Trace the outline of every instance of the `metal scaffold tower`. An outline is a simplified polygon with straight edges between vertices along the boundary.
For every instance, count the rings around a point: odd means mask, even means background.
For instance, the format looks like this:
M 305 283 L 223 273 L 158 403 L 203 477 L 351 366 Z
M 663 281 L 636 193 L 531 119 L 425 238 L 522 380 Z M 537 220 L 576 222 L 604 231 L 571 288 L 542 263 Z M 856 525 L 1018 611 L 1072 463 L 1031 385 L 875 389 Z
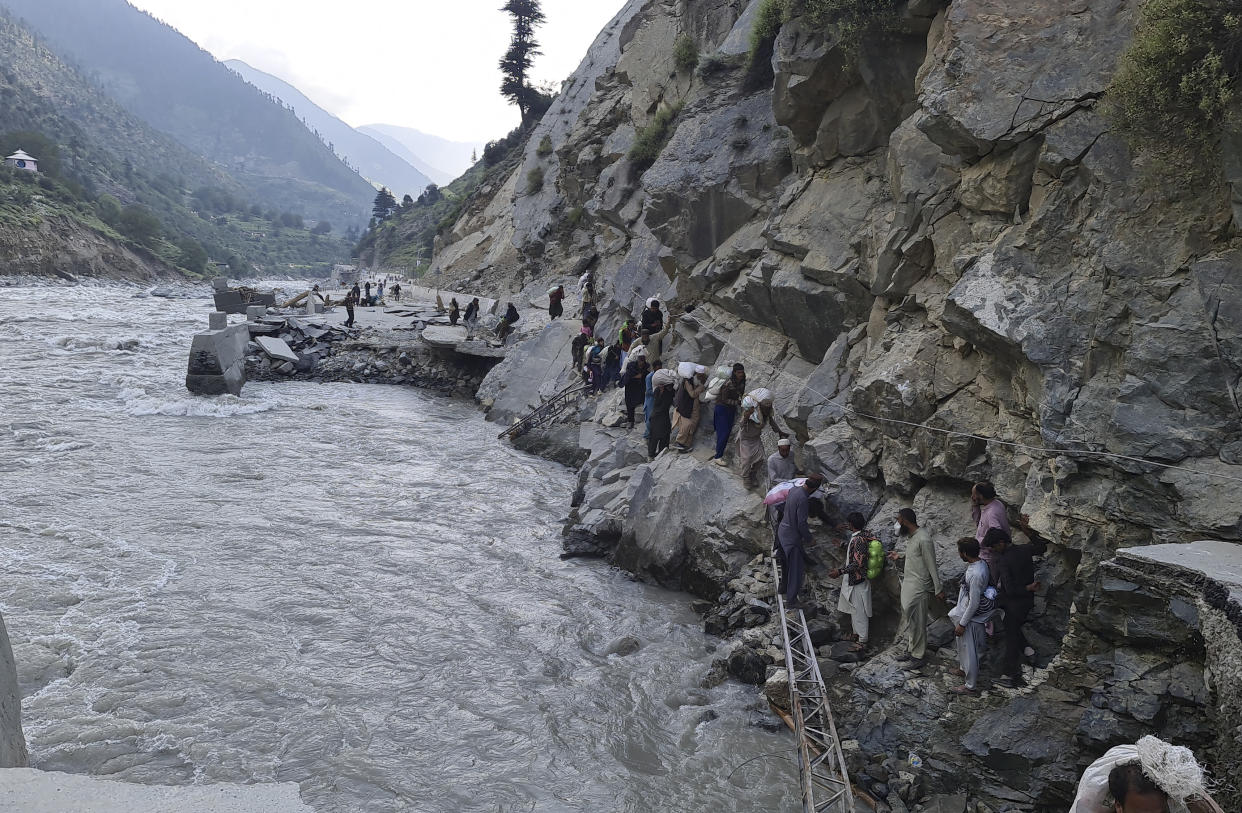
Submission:
M 789 679 L 791 712 L 797 741 L 801 788 L 804 813 L 856 813 L 855 801 L 824 683 L 803 610 L 786 611 L 784 599 L 778 592 L 776 600 L 783 638 L 785 656 Z M 780 583 L 775 560 L 773 566 L 774 584 Z

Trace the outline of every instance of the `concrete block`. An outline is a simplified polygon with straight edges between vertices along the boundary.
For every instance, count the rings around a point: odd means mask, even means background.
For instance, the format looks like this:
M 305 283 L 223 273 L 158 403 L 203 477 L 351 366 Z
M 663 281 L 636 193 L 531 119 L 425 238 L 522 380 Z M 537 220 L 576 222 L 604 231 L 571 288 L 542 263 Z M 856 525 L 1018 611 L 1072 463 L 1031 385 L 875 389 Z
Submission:
M 21 725 L 20 714 L 21 694 L 16 672 L 14 658 L 2 617 L 0 617 L 0 768 L 10 768 L 23 767 L 27 764 L 27 750 Z M 0 809 L 16 810 L 21 808 L 0 805 Z
M 245 381 L 244 360 L 250 337 L 246 324 L 237 324 L 221 330 L 210 330 L 193 336 L 185 386 L 193 393 L 205 395 L 233 394 L 239 396 Z
M 212 279 L 213 291 L 227 291 L 229 288 L 229 279 L 226 277 L 217 277 Z
M 312 813 L 312 809 L 301 801 L 297 784 L 290 783 L 241 785 L 237 784 L 219 784 L 172 786 L 141 785 L 88 776 L 21 768 L 0 770 L 0 809 L 28 813 L 63 813 L 68 810 L 86 813 L 129 813 L 133 811 L 176 811 L 180 813 Z
M 228 327 L 227 318 L 227 314 L 222 312 L 212 312 L 209 316 L 209 330 L 222 330 Z
M 286 342 L 278 338 L 263 336 L 258 336 L 255 340 L 266 354 L 272 358 L 292 362 L 297 362 L 298 358 L 297 354 L 293 352 Z
M 266 306 L 260 305 L 247 306 L 246 313 L 247 321 L 257 321 L 266 315 Z

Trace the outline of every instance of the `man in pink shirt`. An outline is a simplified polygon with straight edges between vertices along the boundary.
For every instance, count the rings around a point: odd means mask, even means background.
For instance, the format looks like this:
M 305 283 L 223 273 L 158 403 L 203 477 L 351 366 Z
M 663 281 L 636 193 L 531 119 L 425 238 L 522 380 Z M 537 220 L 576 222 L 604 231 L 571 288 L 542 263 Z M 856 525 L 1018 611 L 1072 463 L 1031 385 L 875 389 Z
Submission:
M 997 498 L 995 489 L 991 481 L 980 481 L 973 486 L 971 494 L 972 518 L 977 527 L 976 538 L 981 544 L 989 529 L 998 528 L 1011 535 L 1010 527 L 1004 503 Z M 987 564 L 989 572 L 988 584 L 995 585 L 997 581 L 997 574 L 994 562 L 994 553 L 991 548 L 985 547 L 980 550 L 980 559 Z

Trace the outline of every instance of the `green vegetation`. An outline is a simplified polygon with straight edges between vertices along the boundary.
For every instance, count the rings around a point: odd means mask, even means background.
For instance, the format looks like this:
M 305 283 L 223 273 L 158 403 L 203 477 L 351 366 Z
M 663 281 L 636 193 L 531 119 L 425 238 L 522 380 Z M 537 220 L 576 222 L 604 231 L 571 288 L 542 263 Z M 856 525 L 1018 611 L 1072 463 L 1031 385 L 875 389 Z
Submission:
M 446 187 L 430 187 L 408 208 L 404 206 L 391 217 L 381 223 L 377 222 L 359 240 L 352 255 L 370 262 L 377 254 L 384 265 L 406 268 L 414 274 L 424 273 L 429 266 L 437 236 L 447 233 L 481 194 L 490 194 L 514 172 L 524 157 L 524 151 L 530 131 L 519 127 L 502 139 L 488 143 L 485 147 L 483 159 Z
M 677 39 L 674 46 L 674 63 L 676 70 L 680 73 L 688 73 L 694 70 L 699 61 L 699 52 L 696 44 L 692 37 L 683 33 Z
M 539 192 L 543 186 L 545 175 L 544 170 L 541 166 L 536 166 L 527 173 L 526 180 L 526 190 L 527 194 L 531 194 Z
M 105 103 L 118 99 L 132 115 L 220 167 L 226 167 L 230 182 L 248 199 L 268 207 L 299 212 L 309 219 L 360 223 L 373 192 L 368 183 L 348 167 L 282 102 L 250 85 L 175 30 L 120 0 L 65 3 L 42 0 L 4 0 L 3 7 L 47 39 L 22 49 L 21 58 L 0 54 L 0 62 L 13 62 L 16 73 L 37 88 L 35 69 L 48 68 L 49 57 L 79 67 L 81 74 L 92 77 L 93 97 L 64 98 L 57 70 L 49 71 L 47 87 L 65 112 L 88 129 L 112 124 L 93 115 Z M 147 161 L 140 148 L 151 139 L 141 134 L 126 157 L 138 168 Z M 207 178 L 190 177 L 190 186 L 201 185 Z M 187 161 L 180 174 L 191 176 Z
M 398 206 L 394 196 L 391 191 L 384 187 L 376 195 L 373 204 L 373 208 L 372 215 L 374 219 L 381 222 L 387 219 L 398 210 Z
M 200 249 L 212 260 L 226 262 L 232 257 L 235 267 L 261 266 L 265 271 L 284 272 L 289 268 L 326 267 L 349 258 L 347 242 L 305 232 L 302 213 L 263 208 L 252 202 L 248 191 L 231 176 L 139 121 L 42 45 L 32 33 L 0 11 L 0 149 L 24 149 L 39 159 L 40 174 L 13 171 L 0 174 L 0 223 L 29 228 L 49 218 L 70 218 L 87 228 L 127 244 L 137 252 L 197 274 L 202 270 Z
M 547 108 L 544 99 L 546 95 L 530 83 L 529 75 L 534 57 L 540 54 L 539 44 L 534 37 L 534 32 L 546 19 L 541 9 L 539 0 L 508 0 L 501 10 L 510 14 L 513 19 L 513 32 L 510 45 L 499 64 L 503 77 L 500 92 L 520 109 L 523 126 L 527 126 L 537 120 Z
M 628 154 L 634 173 L 639 174 L 654 164 L 672 134 L 674 123 L 683 106 L 679 103 L 675 105 L 662 107 L 655 115 L 650 122 L 637 133 L 635 140 Z
M 747 61 L 746 88 L 757 89 L 770 83 L 773 77 L 771 65 L 775 41 L 786 18 L 788 0 L 762 0 L 754 27 L 751 32 L 750 45 Z
M 584 210 L 582 206 L 574 206 L 567 211 L 565 215 L 565 221 L 571 229 L 577 227 L 581 220 L 584 213 Z
M 847 67 L 852 66 L 857 60 L 862 43 L 867 37 L 889 32 L 898 21 L 901 0 L 791 0 L 787 16 L 804 15 L 814 24 L 834 30 L 838 36 L 842 53 Z
M 548 135 L 544 135 L 537 147 L 536 152 L 539 157 L 546 157 L 552 154 L 554 148 L 550 138 Z
M 700 62 L 698 66 L 697 73 L 701 78 L 707 78 L 724 72 L 730 69 L 731 65 L 728 60 L 716 55 L 709 55 Z
M 1220 164 L 1220 145 L 1223 132 L 1239 127 L 1236 110 L 1237 91 L 1242 75 L 1242 5 L 1235 0 L 1146 0 L 1140 22 L 1107 90 L 1105 112 L 1120 134 L 1138 151 L 1154 158 L 1167 169 L 1200 177 L 1216 172 Z

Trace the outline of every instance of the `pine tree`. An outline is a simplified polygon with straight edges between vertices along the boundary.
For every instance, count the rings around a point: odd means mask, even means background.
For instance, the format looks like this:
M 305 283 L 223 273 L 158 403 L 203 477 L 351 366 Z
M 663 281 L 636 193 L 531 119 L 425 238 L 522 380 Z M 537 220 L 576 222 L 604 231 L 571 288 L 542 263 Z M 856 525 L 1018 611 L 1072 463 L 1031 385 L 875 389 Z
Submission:
M 387 219 L 397 209 L 397 203 L 395 198 L 390 190 L 384 187 L 377 194 L 374 202 L 373 211 L 373 216 L 377 222 L 381 222 Z
M 478 161 L 477 148 L 472 150 L 471 161 L 472 165 L 477 163 Z
M 513 33 L 509 48 L 499 64 L 503 75 L 501 89 L 502 95 L 518 106 L 521 113 L 523 126 L 530 123 L 533 103 L 538 91 L 531 86 L 529 75 L 534 57 L 542 53 L 534 37 L 535 29 L 546 20 L 538 0 L 508 0 L 501 10 L 510 14 L 513 19 Z

